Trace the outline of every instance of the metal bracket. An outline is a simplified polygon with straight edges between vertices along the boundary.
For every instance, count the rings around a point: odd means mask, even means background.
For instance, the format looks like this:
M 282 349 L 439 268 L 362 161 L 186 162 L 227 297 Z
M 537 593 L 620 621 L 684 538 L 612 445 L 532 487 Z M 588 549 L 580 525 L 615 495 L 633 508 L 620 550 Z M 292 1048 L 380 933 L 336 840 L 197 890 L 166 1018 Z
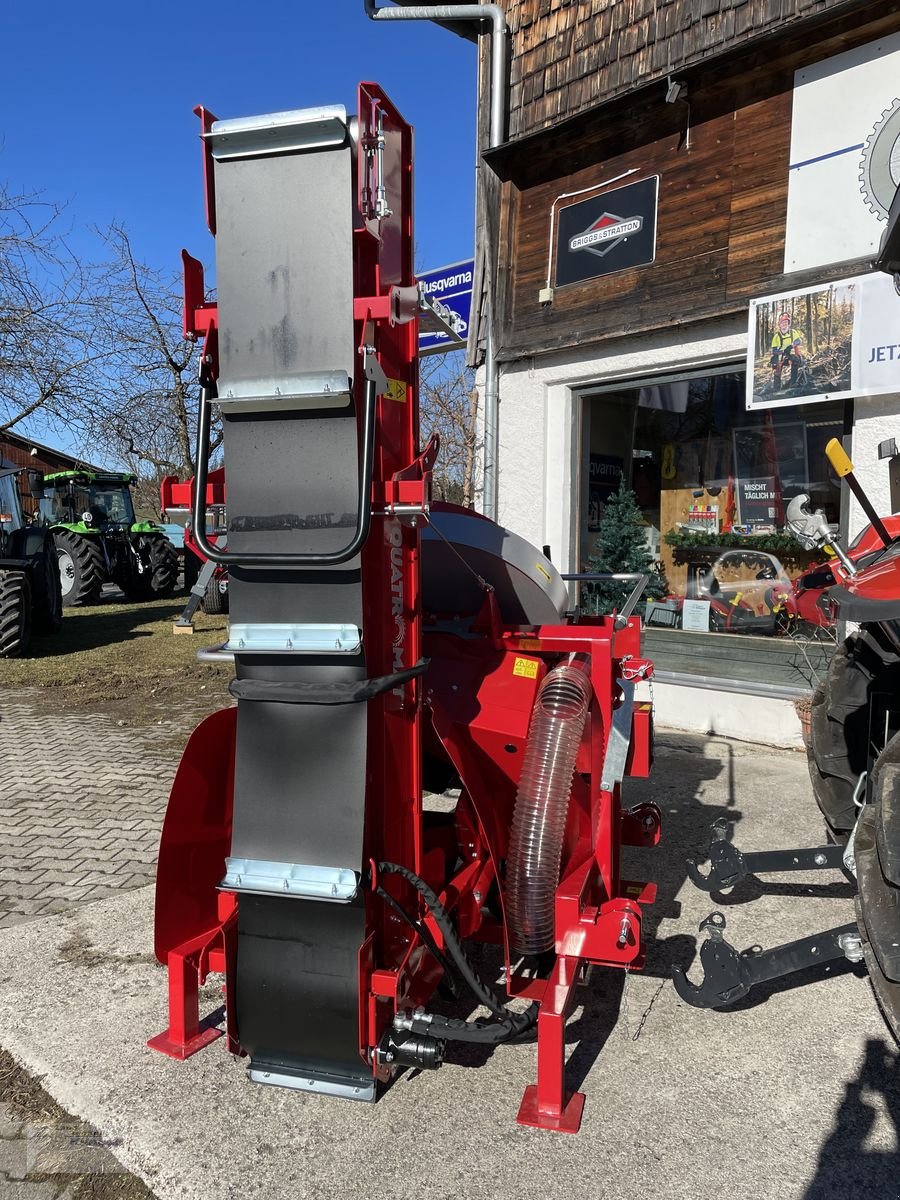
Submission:
M 300 1091 L 365 1102 L 374 1102 L 376 1095 L 376 1085 L 374 1076 L 371 1080 L 353 1077 L 341 1078 L 320 1076 L 316 1078 L 300 1076 L 251 1066 L 248 1070 L 248 1077 L 252 1083 L 284 1087 Z
M 622 782 L 624 777 L 632 730 L 635 682 L 619 678 L 618 682 L 623 694 L 623 699 L 618 708 L 614 711 L 601 774 L 601 787 L 603 791 L 612 792 L 617 784 Z
M 377 356 L 374 346 L 365 341 L 360 349 L 363 359 L 363 371 L 365 376 L 375 387 L 375 396 L 381 396 L 389 390 L 389 383 L 386 375 Z M 364 331 L 364 339 L 368 333 L 368 323 Z
M 844 847 L 840 845 L 827 845 L 819 847 L 743 853 L 728 840 L 729 823 L 721 817 L 712 825 L 713 837 L 707 852 L 710 868 L 707 875 L 702 874 L 694 859 L 688 859 L 686 865 L 688 874 L 695 886 L 707 892 L 728 890 L 746 876 L 760 873 L 834 869 L 844 866 Z
M 336 868 L 233 857 L 226 857 L 226 873 L 219 887 L 223 890 L 343 903 L 347 903 L 355 899 L 359 886 L 359 874 L 348 868 Z
M 217 161 L 341 147 L 347 144 L 349 136 L 347 110 L 342 106 L 322 106 L 322 107 L 288 111 L 243 118 L 214 120 L 209 131 L 201 135 Z
M 721 912 L 712 912 L 698 927 L 709 935 L 700 948 L 700 961 L 705 976 L 700 984 L 690 982 L 681 968 L 675 967 L 672 972 L 673 984 L 678 995 L 685 1003 L 697 1008 L 715 1008 L 729 1005 L 744 997 L 756 984 L 780 978 L 819 963 L 844 958 L 856 963 L 861 953 L 861 941 L 856 923 L 850 923 L 764 951 L 757 947 L 740 953 L 724 939 L 725 917 Z
M 244 653 L 357 653 L 361 647 L 361 632 L 357 626 L 338 624 L 289 624 L 285 623 L 255 624 L 234 623 L 230 626 L 229 639 L 222 649 L 227 651 Z

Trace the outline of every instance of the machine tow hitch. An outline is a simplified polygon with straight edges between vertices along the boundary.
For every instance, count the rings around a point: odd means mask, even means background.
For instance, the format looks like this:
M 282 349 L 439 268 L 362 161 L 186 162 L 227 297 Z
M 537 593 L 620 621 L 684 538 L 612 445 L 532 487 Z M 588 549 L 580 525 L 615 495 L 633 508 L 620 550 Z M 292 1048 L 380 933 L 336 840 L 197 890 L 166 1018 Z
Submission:
M 845 856 L 845 846 L 832 844 L 811 848 L 783 849 L 771 851 L 742 852 L 728 839 L 729 827 L 727 820 L 720 819 L 713 824 L 713 837 L 708 850 L 709 872 L 704 876 L 694 859 L 687 859 L 686 866 L 690 880 L 700 889 L 708 893 L 729 890 L 747 876 L 762 873 L 816 870 L 843 867 Z
M 783 977 L 820 963 L 843 958 L 855 963 L 863 959 L 862 942 L 855 921 L 766 950 L 756 945 L 741 953 L 724 939 L 726 923 L 723 913 L 714 911 L 700 923 L 699 930 L 708 934 L 700 949 L 700 962 L 705 976 L 700 984 L 692 984 L 680 967 L 673 968 L 673 982 L 677 993 L 686 1003 L 699 1008 L 715 1008 L 732 1004 L 744 997 L 755 985 Z M 712 827 L 713 837 L 708 850 L 709 872 L 704 876 L 693 859 L 687 860 L 688 875 L 697 887 L 708 893 L 729 890 L 745 877 L 759 873 L 836 869 L 846 866 L 847 847 L 835 844 L 818 847 L 742 853 L 729 839 L 729 823 L 721 818 Z
M 673 984 L 678 995 L 685 1003 L 698 1008 L 716 1008 L 730 1005 L 743 998 L 757 984 L 777 979 L 823 962 L 844 958 L 856 963 L 862 959 L 862 947 L 857 925 L 853 922 L 784 944 L 766 951 L 756 947 L 740 952 L 724 939 L 725 917 L 721 912 L 712 912 L 700 925 L 700 931 L 709 934 L 700 949 L 700 961 L 705 976 L 700 984 L 692 984 L 680 967 L 673 968 Z

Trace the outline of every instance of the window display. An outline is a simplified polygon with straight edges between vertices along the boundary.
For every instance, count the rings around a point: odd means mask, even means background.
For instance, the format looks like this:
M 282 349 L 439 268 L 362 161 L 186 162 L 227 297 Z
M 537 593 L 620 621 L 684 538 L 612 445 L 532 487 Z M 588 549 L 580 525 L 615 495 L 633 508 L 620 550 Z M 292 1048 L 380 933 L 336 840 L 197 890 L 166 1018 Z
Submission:
M 582 564 L 591 562 L 606 491 L 597 485 L 601 467 L 612 476 L 611 462 L 622 463 L 621 477 L 634 494 L 646 532 L 647 545 L 655 547 L 666 594 L 647 602 L 644 616 L 648 628 L 691 634 L 741 634 L 770 639 L 794 635 L 834 642 L 829 606 L 823 603 L 829 564 L 799 546 L 785 526 L 790 499 L 805 492 L 836 526 L 840 516 L 840 489 L 823 452 L 827 441 L 844 433 L 845 401 L 829 402 L 750 412 L 745 410 L 745 377 L 741 370 L 643 387 L 622 388 L 585 397 L 583 459 L 590 473 L 582 489 Z

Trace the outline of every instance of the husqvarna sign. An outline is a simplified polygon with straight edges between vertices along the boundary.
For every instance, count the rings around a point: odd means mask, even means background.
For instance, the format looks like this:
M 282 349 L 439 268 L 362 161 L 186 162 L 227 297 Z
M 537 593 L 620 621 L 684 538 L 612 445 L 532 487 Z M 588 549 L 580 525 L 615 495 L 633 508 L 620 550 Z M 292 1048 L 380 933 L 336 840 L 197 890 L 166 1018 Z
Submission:
M 570 205 L 560 210 L 556 252 L 556 287 L 571 284 L 652 263 L 655 256 L 657 198 L 659 177 L 655 176 L 599 194 Z

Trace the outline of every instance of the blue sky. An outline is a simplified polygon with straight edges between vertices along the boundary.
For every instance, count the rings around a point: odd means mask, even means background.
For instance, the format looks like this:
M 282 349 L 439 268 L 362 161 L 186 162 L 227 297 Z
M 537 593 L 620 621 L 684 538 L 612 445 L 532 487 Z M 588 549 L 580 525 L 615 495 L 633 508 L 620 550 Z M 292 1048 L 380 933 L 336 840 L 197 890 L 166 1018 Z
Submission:
M 101 256 L 88 228 L 119 220 L 129 229 L 137 256 L 154 266 L 178 268 L 182 245 L 211 266 L 214 247 L 205 227 L 198 125 L 191 108 L 201 102 L 222 118 L 341 102 L 354 110 L 356 83 L 368 78 L 381 84 L 416 130 L 416 238 L 421 268 L 470 258 L 473 244 L 476 46 L 428 22 L 375 24 L 365 16 L 362 0 L 271 0 L 253 5 L 244 0 L 220 0 L 208 5 L 159 0 L 138 5 L 107 0 L 50 0 L 43 4 L 11 0 L 3 6 L 4 63 L 0 78 L 0 177 L 15 191 L 43 191 L 48 199 L 69 203 L 65 220 L 85 258 Z

